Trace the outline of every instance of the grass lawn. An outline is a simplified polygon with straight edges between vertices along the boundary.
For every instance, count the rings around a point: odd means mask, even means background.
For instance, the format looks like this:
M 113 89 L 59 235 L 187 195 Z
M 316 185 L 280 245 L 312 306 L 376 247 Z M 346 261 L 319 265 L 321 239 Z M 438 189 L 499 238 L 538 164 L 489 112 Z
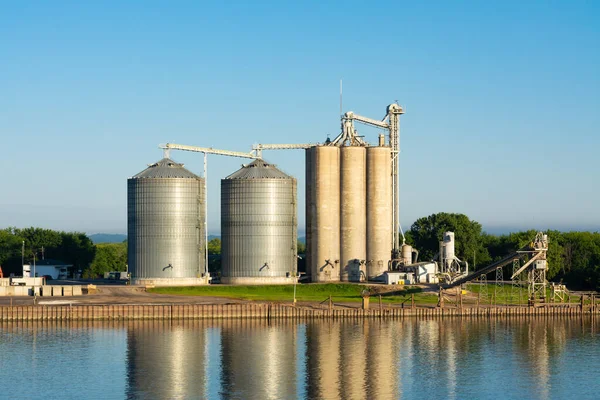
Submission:
M 280 301 L 291 302 L 293 298 L 294 285 L 257 285 L 241 286 L 212 285 L 208 286 L 182 287 L 160 287 L 147 290 L 152 293 L 174 295 L 222 297 L 235 299 L 269 301 Z M 387 287 L 380 285 L 340 284 L 297 284 L 296 289 L 296 301 L 324 302 L 331 296 L 334 302 L 361 302 L 361 292 L 368 287 L 373 291 L 379 290 Z M 382 293 L 382 303 L 395 303 L 410 302 L 411 294 L 415 294 L 415 303 L 437 303 L 437 296 L 425 293 L 419 287 L 405 287 L 399 286 L 398 290 Z M 371 302 L 378 301 L 377 295 L 371 294 Z
M 424 292 L 420 287 L 412 286 L 394 286 L 342 283 L 335 284 L 297 284 L 296 300 L 302 302 L 324 302 L 331 296 L 333 301 L 337 303 L 361 301 L 361 292 L 369 287 L 371 294 L 371 304 L 378 304 L 378 294 L 382 294 L 382 303 L 398 305 L 403 303 L 408 307 L 411 302 L 411 295 L 414 295 L 416 305 L 433 305 L 438 303 L 438 297 L 436 292 Z M 292 302 L 294 285 L 254 285 L 240 286 L 218 285 L 208 285 L 206 286 L 182 287 L 161 287 L 149 289 L 150 293 L 190 296 L 207 296 L 246 300 Z M 467 284 L 466 288 L 468 292 L 463 298 L 463 304 L 475 304 L 479 297 L 480 304 L 511 305 L 527 305 L 527 288 L 509 285 L 499 287 L 494 284 Z M 445 293 L 452 297 L 453 288 Z M 576 297 L 571 297 L 571 301 L 576 301 Z M 550 299 L 549 289 L 546 297 Z
M 492 283 L 488 283 L 487 285 L 479 284 L 467 284 L 466 289 L 475 297 L 480 296 L 480 300 L 481 304 L 489 304 L 494 303 L 497 305 L 527 305 L 528 301 L 528 293 L 527 286 L 524 285 L 520 286 L 507 284 L 498 286 Z M 566 302 L 576 302 L 579 297 L 573 296 L 566 296 Z M 551 296 L 551 289 L 546 289 L 546 298 L 548 302 L 550 302 Z

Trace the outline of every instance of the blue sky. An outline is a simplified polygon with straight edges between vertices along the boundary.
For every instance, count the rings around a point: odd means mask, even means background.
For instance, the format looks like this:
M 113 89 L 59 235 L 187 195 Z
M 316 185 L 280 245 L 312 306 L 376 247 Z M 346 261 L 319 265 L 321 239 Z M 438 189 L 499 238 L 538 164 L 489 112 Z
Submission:
M 245 151 L 254 143 L 298 143 L 322 140 L 339 132 L 339 79 L 344 81 L 344 109 L 375 118 L 383 117 L 386 105 L 397 100 L 407 110 L 401 121 L 401 221 L 406 230 L 416 218 L 440 211 L 465 213 L 489 231 L 525 228 L 600 229 L 600 169 L 597 154 L 600 149 L 600 3 L 591 1 L 415 2 L 377 3 L 361 2 L 110 2 L 4 2 L 0 10 L 0 121 L 2 188 L 0 192 L 0 226 L 33 226 L 90 232 L 126 232 L 126 179 L 162 157 L 158 144 L 169 142 Z M 218 233 L 220 179 L 239 168 L 242 158 L 209 157 L 209 232 Z M 272 151 L 264 157 L 299 179 L 299 223 L 304 225 L 304 155 L 302 151 Z M 172 157 L 200 175 L 203 160 L 200 154 L 173 152 Z M 358 127 L 374 143 L 379 131 Z

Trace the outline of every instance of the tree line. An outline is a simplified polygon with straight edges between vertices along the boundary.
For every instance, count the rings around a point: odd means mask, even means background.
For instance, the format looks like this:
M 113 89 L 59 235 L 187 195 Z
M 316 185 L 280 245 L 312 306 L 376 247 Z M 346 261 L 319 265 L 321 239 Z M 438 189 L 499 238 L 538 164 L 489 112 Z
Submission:
M 26 264 L 32 264 L 34 260 L 48 259 L 57 260 L 73 265 L 75 272 L 81 271 L 82 275 L 87 278 L 102 276 L 104 272 L 126 270 L 127 256 L 127 243 L 101 244 L 95 245 L 85 233 L 77 232 L 67 232 L 33 227 L 21 229 L 11 227 L 0 230 L 0 264 L 6 277 L 12 273 L 16 276 L 22 275 L 22 261 Z
M 23 229 L 13 228 L 7 228 L 0 230 L 0 264 L 5 274 L 13 273 L 17 275 L 22 275 L 22 259 L 26 265 L 33 263 L 34 258 L 39 261 L 43 258 L 59 260 L 72 265 L 76 268 L 84 269 L 90 265 L 94 258 L 96 250 L 94 245 L 84 232 L 64 232 L 32 227 Z
M 469 263 L 471 270 L 477 270 L 503 258 L 531 242 L 538 231 L 530 230 L 500 235 L 492 235 L 484 232 L 480 223 L 469 219 L 465 214 L 438 213 L 417 219 L 406 235 L 406 242 L 416 247 L 419 251 L 420 260 L 431 260 L 439 250 L 439 244 L 445 231 L 455 232 L 456 255 Z M 548 261 L 547 280 L 566 283 L 570 289 L 600 290 L 600 233 L 583 231 L 562 232 L 554 230 L 545 230 L 549 240 L 547 256 Z M 504 272 L 505 277 L 512 275 L 512 266 L 507 266 Z
M 42 249 L 45 258 L 58 260 L 71 264 L 87 278 L 98 277 L 109 271 L 125 271 L 127 260 L 127 243 L 94 244 L 85 233 L 77 232 L 64 232 L 32 227 L 23 229 L 7 228 L 0 230 L 0 264 L 6 276 L 11 273 L 22 275 L 21 261 L 22 255 L 26 264 L 42 257 Z M 501 235 L 492 235 L 484 232 L 480 223 L 469 219 L 465 214 L 438 213 L 420 218 L 414 222 L 405 236 L 406 242 L 419 249 L 419 260 L 431 260 L 439 250 L 439 243 L 444 232 L 451 231 L 455 233 L 456 245 L 456 255 L 469 263 L 471 270 L 476 270 L 502 258 L 527 244 L 535 237 L 536 231 L 531 230 Z M 547 279 L 555 281 L 562 281 L 573 289 L 600 290 L 600 232 L 562 232 L 548 229 L 549 242 Z M 209 271 L 213 274 L 220 272 L 221 266 L 220 258 L 221 242 L 217 237 L 208 242 L 209 264 Z M 513 273 L 507 266 L 504 276 L 506 277 Z M 304 245 L 299 243 L 298 252 L 303 253 Z

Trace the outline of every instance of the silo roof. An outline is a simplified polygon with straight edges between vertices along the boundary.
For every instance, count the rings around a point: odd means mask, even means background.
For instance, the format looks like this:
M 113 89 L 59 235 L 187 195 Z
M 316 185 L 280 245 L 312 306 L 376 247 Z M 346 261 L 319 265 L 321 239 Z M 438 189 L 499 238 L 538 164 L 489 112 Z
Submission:
M 199 177 L 185 168 L 183 164 L 178 163 L 168 158 L 164 158 L 154 164 L 150 164 L 146 169 L 132 177 L 132 179 L 142 179 L 149 178 L 149 179 L 156 178 L 184 178 L 199 179 Z
M 242 168 L 228 176 L 224 179 L 294 179 L 275 167 L 275 165 L 267 163 L 267 162 L 261 159 L 257 159 L 250 163 L 242 165 Z

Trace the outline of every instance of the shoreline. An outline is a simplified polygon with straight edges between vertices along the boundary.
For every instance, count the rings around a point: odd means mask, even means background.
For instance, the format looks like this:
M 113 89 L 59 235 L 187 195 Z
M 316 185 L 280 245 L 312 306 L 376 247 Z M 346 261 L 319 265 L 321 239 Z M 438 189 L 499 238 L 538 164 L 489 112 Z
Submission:
M 571 316 L 576 317 L 600 314 L 600 308 L 589 305 L 564 304 L 558 305 L 542 304 L 534 307 L 520 306 L 508 306 L 452 307 L 393 307 L 376 305 L 368 309 L 353 307 L 343 307 L 338 304 L 334 307 L 318 308 L 309 306 L 278 303 L 238 303 L 216 304 L 187 304 L 170 303 L 166 304 L 110 304 L 32 305 L 0 306 L 0 322 L 59 321 L 86 321 L 93 320 L 116 321 L 147 320 L 212 320 L 235 319 L 261 319 L 265 320 L 278 319 L 367 319 L 371 318 L 392 319 L 415 318 L 504 318 L 520 316 L 532 317 L 543 316 Z

